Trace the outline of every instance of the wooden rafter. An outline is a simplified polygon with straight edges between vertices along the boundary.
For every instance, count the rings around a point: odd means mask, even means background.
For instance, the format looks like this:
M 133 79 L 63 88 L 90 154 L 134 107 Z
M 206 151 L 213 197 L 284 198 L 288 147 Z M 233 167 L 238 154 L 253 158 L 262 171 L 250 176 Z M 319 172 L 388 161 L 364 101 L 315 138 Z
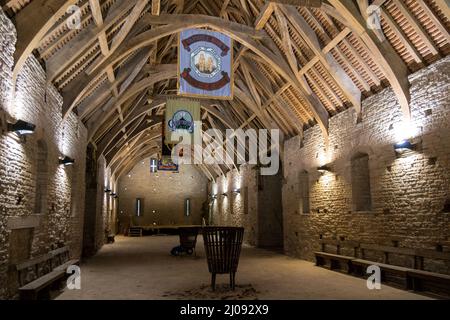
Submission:
M 47 74 L 49 79 L 52 80 L 66 69 L 71 63 L 75 59 L 84 52 L 98 39 L 98 35 L 103 33 L 119 21 L 119 19 L 124 18 L 124 14 L 133 6 L 134 2 L 132 1 L 118 1 L 111 7 L 103 21 L 100 28 L 93 22 L 87 27 L 80 31 L 67 47 L 65 46 L 55 54 L 47 60 Z
M 320 46 L 318 38 L 313 30 L 299 13 L 292 7 L 279 6 L 291 23 L 295 30 L 299 33 L 318 59 L 328 71 L 335 81 L 339 84 L 342 91 L 360 114 L 361 110 L 361 93 L 351 79 L 345 72 L 330 53 L 323 54 L 323 50 Z
M 192 1 L 174 0 L 88 0 L 78 1 L 50 0 L 4 1 L 0 2 L 16 24 L 18 39 L 13 75 L 15 79 L 28 56 L 33 50 L 46 65 L 47 77 L 62 92 L 64 120 L 74 110 L 89 129 L 89 138 L 100 153 L 106 153 L 110 160 L 120 153 L 120 159 L 130 151 L 133 155 L 116 168 L 116 173 L 127 169 L 138 159 L 155 150 L 135 141 L 143 135 L 136 135 L 134 130 L 144 127 L 144 117 L 161 117 L 166 97 L 176 93 L 176 72 L 157 75 L 155 81 L 150 80 L 158 69 L 177 61 L 177 32 L 187 28 L 211 28 L 229 35 L 236 42 L 234 70 L 236 75 L 237 95 L 234 101 L 206 101 L 202 105 L 204 128 L 215 127 L 221 130 L 228 128 L 279 128 L 287 136 L 301 134 L 304 128 L 318 123 L 326 137 L 329 116 L 341 111 L 351 104 L 360 112 L 362 91 L 365 98 L 390 82 L 406 119 L 410 118 L 408 74 L 450 52 L 450 36 L 448 30 L 450 15 L 446 0 L 406 2 L 402 0 L 267 0 L 196 0 Z M 67 7 L 72 4 L 79 4 L 81 13 L 81 30 L 69 30 L 66 25 Z M 368 4 L 380 7 L 383 30 L 372 30 L 367 28 Z M 207 167 L 199 167 L 210 179 L 230 168 L 225 166 Z
M 410 98 L 408 74 L 408 68 L 388 42 L 380 43 L 377 37 L 372 30 L 368 29 L 366 22 L 360 14 L 358 9 L 351 0 L 329 0 L 339 13 L 347 22 L 352 29 L 364 43 L 373 56 L 373 58 L 382 69 L 388 80 L 392 86 L 403 112 L 404 117 L 408 120 L 411 118 L 410 104 Z
M 74 5 L 78 0 L 34 0 L 14 17 L 17 34 L 17 38 L 16 49 L 14 53 L 14 58 L 13 83 L 14 83 L 27 58 L 38 45 L 40 41 L 55 23 L 66 13 L 69 6 Z

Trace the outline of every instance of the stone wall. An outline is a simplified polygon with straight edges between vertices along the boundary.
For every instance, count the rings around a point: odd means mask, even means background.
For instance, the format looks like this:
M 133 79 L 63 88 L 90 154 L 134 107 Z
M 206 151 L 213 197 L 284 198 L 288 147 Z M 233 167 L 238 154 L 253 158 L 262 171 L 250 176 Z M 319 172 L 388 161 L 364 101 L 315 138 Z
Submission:
M 256 246 L 257 242 L 258 227 L 257 220 L 257 199 L 258 195 L 257 174 L 257 170 L 249 166 L 241 166 L 239 171 L 236 169 L 228 172 L 226 176 L 222 176 L 218 177 L 215 183 L 210 183 L 209 191 L 210 195 L 215 195 L 217 199 L 211 199 L 210 212 L 211 225 L 245 227 L 244 240 L 248 244 Z M 232 191 L 236 189 L 240 189 L 240 194 Z M 222 195 L 226 192 L 227 196 Z
M 130 224 L 142 226 L 148 226 L 154 223 L 161 225 L 189 225 L 194 224 L 199 226 L 202 222 L 202 205 L 207 199 L 207 179 L 201 171 L 194 166 L 188 165 L 181 165 L 179 173 L 162 172 L 154 173 L 150 173 L 150 158 L 140 162 L 129 172 L 118 179 L 118 215 L 122 233 Z M 136 199 L 142 199 L 142 217 L 135 216 Z M 188 197 L 191 201 L 191 214 L 188 218 L 184 215 L 185 201 Z
M 255 166 L 244 165 L 237 169 L 228 172 L 226 175 L 218 177 L 216 182 L 210 184 L 210 194 L 218 197 L 211 201 L 211 216 L 213 225 L 245 227 L 244 240 L 247 244 L 262 247 L 273 247 L 282 246 L 282 220 L 281 197 L 281 180 L 279 176 L 269 177 L 265 177 L 261 176 L 259 171 Z M 240 193 L 233 192 L 240 189 Z
M 450 59 L 447 57 L 411 76 L 411 100 L 412 122 L 409 126 L 403 123 L 401 112 L 393 91 L 389 88 L 363 101 L 362 121 L 358 121 L 354 110 L 350 109 L 331 118 L 329 129 L 329 145 L 325 142 L 317 125 L 303 133 L 305 138 L 295 137 L 285 143 L 283 201 L 285 240 L 285 252 L 290 255 L 312 260 L 314 251 L 319 249 L 319 238 L 330 239 L 344 239 L 390 246 L 395 245 L 408 248 L 426 248 L 435 250 L 440 245 L 444 251 L 450 251 L 450 213 L 442 209 L 450 196 Z M 352 170 L 352 159 L 365 154 L 369 156 L 371 211 L 356 211 L 352 193 Z M 306 170 L 309 176 L 310 212 L 302 213 L 302 198 L 301 176 Z M 409 136 L 417 145 L 417 150 L 399 155 L 394 151 L 393 144 Z M 450 272 L 450 266 L 431 260 L 426 268 L 442 272 Z M 321 175 L 316 168 L 327 164 L 331 170 Z M 358 183 L 358 177 L 353 176 L 354 181 Z M 360 183 L 360 188 L 367 188 Z
M 109 170 L 107 166 L 105 158 L 101 156 L 98 162 L 98 166 L 97 195 L 97 207 L 95 223 L 95 236 L 96 250 L 98 250 L 104 245 L 107 234 L 111 233 L 111 227 L 109 224 L 109 218 L 112 205 L 112 202 L 115 201 L 113 198 L 104 192 L 104 187 L 109 187 L 113 189 L 109 180 Z
M 55 88 L 47 83 L 46 74 L 37 60 L 31 55 L 18 77 L 15 94 L 13 100 L 12 72 L 14 51 L 16 40 L 15 27 L 0 9 L 0 108 L 4 118 L 12 122 L 19 119 L 36 124 L 36 133 L 21 140 L 15 133 L 6 132 L 4 121 L 0 134 L 0 298 L 15 296 L 17 280 L 10 266 L 21 260 L 37 256 L 63 245 L 69 245 L 72 256 L 79 257 L 81 253 L 82 234 L 84 217 L 85 159 L 87 131 L 74 114 L 70 115 L 66 121 L 62 122 L 62 98 Z M 68 167 L 60 166 L 58 158 L 64 154 L 75 159 L 75 165 Z M 46 192 L 38 192 L 37 188 L 38 164 L 40 160 L 40 187 L 45 186 Z M 42 199 L 37 199 L 36 194 L 41 194 Z M 39 206 L 35 201 L 41 201 Z
M 83 246 L 83 256 L 88 257 L 95 255 L 100 248 L 104 245 L 107 235 L 115 234 L 116 230 L 112 226 L 110 222 L 110 208 L 113 208 L 114 199 L 104 192 L 105 188 L 111 188 L 110 177 L 110 171 L 107 167 L 105 158 L 102 156 L 97 159 L 97 155 L 93 147 L 89 145 L 87 151 L 86 167 L 85 202 L 85 206 Z

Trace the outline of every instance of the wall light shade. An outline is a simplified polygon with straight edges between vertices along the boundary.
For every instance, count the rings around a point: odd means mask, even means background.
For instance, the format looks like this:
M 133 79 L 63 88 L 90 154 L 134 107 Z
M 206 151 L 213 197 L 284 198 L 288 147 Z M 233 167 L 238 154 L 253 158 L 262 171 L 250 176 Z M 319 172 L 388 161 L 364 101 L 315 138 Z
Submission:
M 237 194 L 238 194 L 242 191 L 241 190 L 237 188 L 232 191 Z
M 63 157 L 65 158 L 60 158 L 59 161 L 60 164 L 65 166 L 69 166 L 74 164 L 75 162 L 75 160 L 67 156 Z
M 331 168 L 326 165 L 319 167 L 317 170 L 322 173 L 331 172 Z
M 402 140 L 394 145 L 394 149 L 397 151 L 408 150 L 412 150 L 413 148 L 413 144 L 408 140 Z
M 33 124 L 22 120 L 18 120 L 15 124 L 9 123 L 8 124 L 8 131 L 18 133 L 16 134 L 23 135 L 30 135 L 34 133 L 36 126 Z
M 227 197 L 229 195 L 226 193 L 222 193 L 222 196 Z
M 105 188 L 104 191 L 106 193 L 110 193 L 112 190 L 108 188 Z

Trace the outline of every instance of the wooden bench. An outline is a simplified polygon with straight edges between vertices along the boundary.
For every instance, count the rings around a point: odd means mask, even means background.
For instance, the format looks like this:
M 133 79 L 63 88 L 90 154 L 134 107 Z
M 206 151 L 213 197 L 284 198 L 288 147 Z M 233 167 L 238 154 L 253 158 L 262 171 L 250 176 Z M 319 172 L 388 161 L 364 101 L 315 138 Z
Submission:
M 74 259 L 70 260 L 70 256 L 68 247 L 63 247 L 58 249 L 57 249 L 50 252 L 52 256 L 52 268 L 55 270 L 62 270 L 66 271 L 69 266 L 74 265 L 78 265 L 79 263 L 79 259 Z
M 16 266 L 18 274 L 20 299 L 25 300 L 36 300 L 39 298 L 50 299 L 50 289 L 60 289 L 59 285 L 62 279 L 66 277 L 66 271 L 68 267 L 79 263 L 78 259 L 69 260 L 69 251 L 67 247 L 63 247 L 52 251 L 47 254 L 34 259 L 29 260 Z
M 343 270 L 348 273 L 352 273 L 352 266 L 351 261 L 356 258 L 353 257 L 327 253 L 321 252 L 315 252 L 316 260 L 316 265 L 319 266 L 324 266 L 328 265 L 330 270 Z
M 366 260 L 360 259 L 355 259 L 351 262 L 353 266 L 352 271 L 359 275 L 366 275 L 366 271 L 369 266 L 374 265 L 380 267 L 381 273 L 381 282 L 389 282 L 399 284 L 406 289 L 411 289 L 411 284 L 408 277 L 408 273 L 411 269 L 403 267 Z
M 445 261 L 450 264 L 450 252 L 441 252 L 433 250 L 425 249 L 415 249 L 415 269 L 425 270 L 424 269 L 426 260 L 430 259 L 433 260 L 438 260 Z
M 440 252 L 432 250 L 422 249 L 416 249 L 415 264 L 417 269 L 408 271 L 408 276 L 411 282 L 412 289 L 416 291 L 426 291 L 450 298 L 450 275 L 423 270 L 426 259 L 439 260 L 449 262 L 450 260 L 450 252 Z
M 356 258 L 353 256 L 341 255 L 341 248 L 345 246 L 350 247 L 354 254 L 356 253 L 357 243 L 350 241 L 328 240 L 321 240 L 321 252 L 315 252 L 316 261 L 316 265 L 321 267 L 327 266 L 331 270 L 341 270 L 351 274 L 352 270 L 352 260 Z M 335 246 L 335 253 L 327 253 L 327 246 Z
M 376 265 L 380 267 L 381 271 L 381 278 L 382 282 L 387 282 L 401 286 L 402 288 L 409 289 L 411 288 L 411 283 L 407 275 L 408 270 L 409 271 L 413 269 L 401 266 L 397 266 L 390 263 L 390 258 L 392 254 L 401 255 L 407 257 L 414 257 L 415 253 L 415 249 L 404 248 L 366 244 L 360 244 L 359 251 L 359 258 L 353 261 L 353 271 L 360 276 L 366 275 L 367 268 L 372 265 Z M 366 255 L 367 251 L 372 251 L 381 253 L 382 261 L 373 261 L 366 259 Z
M 424 249 L 415 249 L 385 246 L 369 244 L 358 244 L 352 241 L 326 240 L 320 240 L 322 252 L 315 252 L 316 261 L 316 265 L 321 266 L 326 266 L 332 270 L 344 270 L 359 276 L 365 276 L 368 267 L 372 265 L 380 266 L 381 272 L 381 278 L 382 282 L 388 282 L 392 284 L 396 284 L 403 288 L 418 291 L 425 291 L 447 297 L 450 297 L 450 275 L 427 271 L 423 270 L 426 265 L 427 259 L 437 260 L 450 261 L 450 253 Z M 407 267 L 391 264 L 395 260 L 393 255 L 402 256 L 408 263 Z M 378 253 L 379 260 L 373 261 L 367 257 L 369 252 Z M 343 245 L 349 248 L 348 252 L 353 252 L 353 255 L 341 255 Z M 329 246 L 335 246 L 334 253 L 329 253 Z
M 360 275 L 365 274 L 365 268 L 371 265 L 378 265 L 382 272 L 382 281 L 386 281 L 392 283 L 400 283 L 404 288 L 419 291 L 428 291 L 446 296 L 450 296 L 450 287 L 449 283 L 450 275 L 427 271 L 424 270 L 424 261 L 427 259 L 450 261 L 450 253 L 442 252 L 438 252 L 433 250 L 423 249 L 416 249 L 360 244 L 360 259 L 356 259 L 352 261 L 354 271 Z M 404 267 L 391 264 L 391 257 L 393 254 L 400 255 L 409 258 L 411 267 Z M 382 253 L 383 262 L 371 261 L 365 259 L 366 251 L 377 251 Z
M 373 251 L 382 253 L 382 264 L 390 265 L 390 259 L 392 254 L 401 255 L 413 258 L 416 254 L 416 250 L 414 249 L 405 248 L 397 247 L 385 246 L 369 244 L 360 244 L 359 249 L 360 254 L 359 255 L 360 259 L 365 259 L 367 251 Z M 411 267 L 415 266 L 415 261 L 413 266 Z

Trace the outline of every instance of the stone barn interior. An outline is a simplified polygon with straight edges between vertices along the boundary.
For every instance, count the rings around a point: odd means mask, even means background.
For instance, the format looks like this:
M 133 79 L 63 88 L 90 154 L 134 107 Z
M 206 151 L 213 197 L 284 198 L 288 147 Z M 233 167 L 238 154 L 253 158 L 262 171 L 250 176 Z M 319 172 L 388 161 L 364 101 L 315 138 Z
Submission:
M 450 297 L 450 12 L 447 0 L 0 0 L 0 299 L 146 299 L 437 299 Z M 229 277 L 217 277 L 216 289 L 211 288 L 207 231 L 220 229 L 244 231 L 238 248 L 239 267 Z M 188 138 L 200 136 L 196 144 L 167 143 L 167 133 L 179 130 Z M 197 244 L 189 249 L 182 244 L 183 230 L 195 230 Z M 181 108 L 169 118 L 169 110 L 179 101 L 196 108 L 196 116 Z M 187 154 L 204 156 L 190 163 L 165 160 Z

